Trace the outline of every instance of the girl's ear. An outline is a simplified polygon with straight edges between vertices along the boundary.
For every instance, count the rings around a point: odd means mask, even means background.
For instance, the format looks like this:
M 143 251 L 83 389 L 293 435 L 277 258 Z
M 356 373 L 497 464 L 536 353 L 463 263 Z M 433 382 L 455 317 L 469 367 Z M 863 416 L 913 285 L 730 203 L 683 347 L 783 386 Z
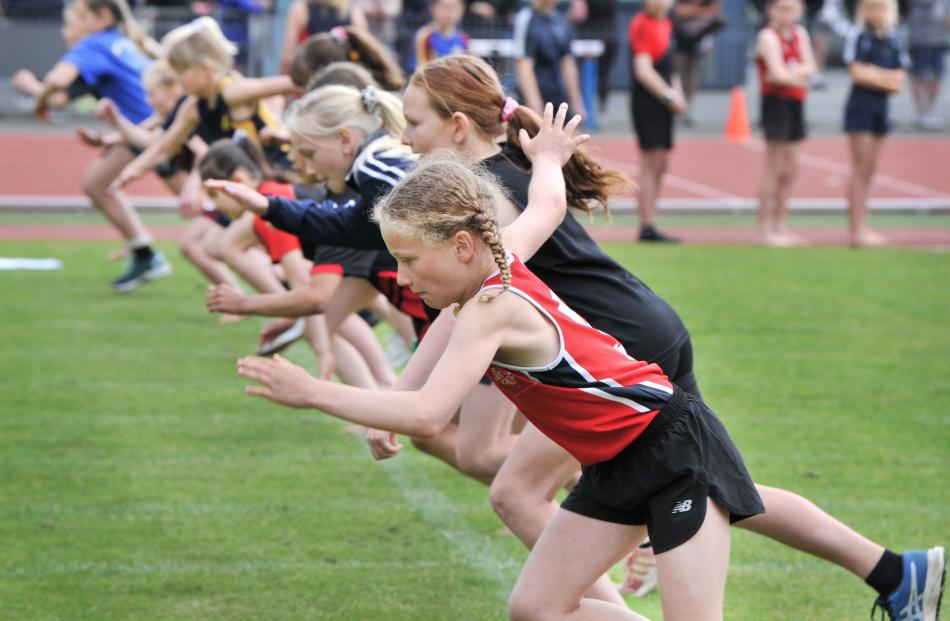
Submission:
M 341 143 L 341 148 L 344 155 L 349 156 L 355 154 L 357 146 L 356 136 L 352 130 L 346 126 L 337 130 L 337 136 Z
M 452 136 L 454 143 L 460 145 L 466 141 L 471 131 L 471 120 L 464 113 L 458 112 L 453 113 L 451 118 L 453 135 Z
M 246 170 L 242 168 L 237 168 L 232 174 L 230 178 L 231 181 L 244 184 L 252 180 L 251 176 Z
M 456 257 L 463 263 L 467 263 L 472 260 L 475 255 L 476 246 L 474 237 L 471 231 L 463 229 L 454 234 L 452 240 Z

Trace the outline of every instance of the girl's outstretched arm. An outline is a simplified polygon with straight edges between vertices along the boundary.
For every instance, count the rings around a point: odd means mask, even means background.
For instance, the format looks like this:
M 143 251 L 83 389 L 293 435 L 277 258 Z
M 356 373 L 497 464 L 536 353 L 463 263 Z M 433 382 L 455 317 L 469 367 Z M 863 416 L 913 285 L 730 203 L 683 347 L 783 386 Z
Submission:
M 115 183 L 118 187 L 122 187 L 145 174 L 173 156 L 188 140 L 198 123 L 197 99 L 191 96 L 182 103 L 171 126 L 143 152 L 124 168 Z
M 288 75 L 270 77 L 237 79 L 227 84 L 222 91 L 222 95 L 230 106 L 238 106 L 256 103 L 257 101 L 277 95 L 283 95 L 291 93 L 296 88 Z
M 590 139 L 589 134 L 573 135 L 581 121 L 581 117 L 576 115 L 565 125 L 568 105 L 561 103 L 555 116 L 552 103 L 547 102 L 538 134 L 531 139 L 523 128 L 519 137 L 525 154 L 532 161 L 532 176 L 528 191 L 528 204 L 524 212 L 514 221 L 502 229 L 503 243 L 507 249 L 526 261 L 541 247 L 563 220 L 567 209 L 566 188 L 562 170 L 576 149 Z
M 262 384 L 246 388 L 248 394 L 264 397 L 291 407 L 320 409 L 336 417 L 368 427 L 421 438 L 434 436 L 447 425 L 467 394 L 481 379 L 502 342 L 504 332 L 510 320 L 510 309 L 505 305 L 492 302 L 485 304 L 473 299 L 460 313 L 447 348 L 421 389 L 410 391 L 391 390 L 385 391 L 367 390 L 318 380 L 301 368 L 280 357 L 268 358 L 248 357 L 238 360 L 238 371 L 241 376 Z

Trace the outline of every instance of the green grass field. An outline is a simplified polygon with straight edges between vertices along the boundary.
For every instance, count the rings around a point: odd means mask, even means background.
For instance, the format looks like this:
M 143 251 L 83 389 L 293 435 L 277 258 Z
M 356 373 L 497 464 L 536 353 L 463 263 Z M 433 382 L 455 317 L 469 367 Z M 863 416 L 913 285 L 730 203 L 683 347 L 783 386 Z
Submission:
M 0 256 L 61 257 L 66 269 L 47 273 L 0 272 L 0 543 L 0 619 L 23 620 L 492 620 L 505 618 L 505 598 L 527 553 L 512 537 L 501 537 L 484 488 L 411 450 L 384 464 L 373 463 L 359 438 L 343 433 L 344 424 L 317 412 L 290 410 L 244 396 L 234 360 L 252 349 L 259 320 L 221 326 L 203 310 L 203 281 L 175 255 L 176 275 L 125 297 L 112 294 L 107 283 L 122 268 L 103 259 L 114 243 L 1 242 Z M 610 247 L 610 251 L 675 305 L 693 333 L 700 383 L 708 402 L 724 419 L 757 481 L 801 492 L 867 535 L 896 550 L 950 543 L 950 415 L 950 254 L 931 251 L 812 249 L 777 251 L 754 247 Z M 865 619 L 873 599 L 872 591 L 846 572 L 745 532 L 735 531 L 725 618 L 760 621 Z M 635 609 L 660 620 L 659 598 L 632 600 Z M 296 344 L 289 357 L 312 366 L 311 354 Z

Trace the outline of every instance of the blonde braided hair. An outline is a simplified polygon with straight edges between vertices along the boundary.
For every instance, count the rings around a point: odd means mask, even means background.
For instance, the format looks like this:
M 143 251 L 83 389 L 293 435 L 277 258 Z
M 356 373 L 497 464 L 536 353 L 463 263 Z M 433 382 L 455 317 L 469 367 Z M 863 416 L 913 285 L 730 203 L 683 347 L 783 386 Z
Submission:
M 504 290 L 511 287 L 511 273 L 497 221 L 496 205 L 498 200 L 506 197 L 506 193 L 495 179 L 482 165 L 463 160 L 456 152 L 446 149 L 433 152 L 420 161 L 374 208 L 373 219 L 385 227 L 408 235 L 421 237 L 424 242 L 434 244 L 444 242 L 460 230 L 467 229 L 477 234 L 486 244 L 499 268 Z M 499 291 L 492 291 L 479 298 L 486 301 L 498 295 Z

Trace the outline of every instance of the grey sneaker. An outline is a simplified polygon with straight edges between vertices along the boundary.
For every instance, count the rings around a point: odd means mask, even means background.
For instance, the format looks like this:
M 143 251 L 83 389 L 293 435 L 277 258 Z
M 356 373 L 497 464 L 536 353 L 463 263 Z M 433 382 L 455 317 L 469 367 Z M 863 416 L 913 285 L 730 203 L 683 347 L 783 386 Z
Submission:
M 148 282 L 168 276 L 172 273 L 172 267 L 161 252 L 155 251 L 149 259 L 138 259 L 133 256 L 128 270 L 121 276 L 112 282 L 112 287 L 115 292 L 122 293 L 132 292 Z

